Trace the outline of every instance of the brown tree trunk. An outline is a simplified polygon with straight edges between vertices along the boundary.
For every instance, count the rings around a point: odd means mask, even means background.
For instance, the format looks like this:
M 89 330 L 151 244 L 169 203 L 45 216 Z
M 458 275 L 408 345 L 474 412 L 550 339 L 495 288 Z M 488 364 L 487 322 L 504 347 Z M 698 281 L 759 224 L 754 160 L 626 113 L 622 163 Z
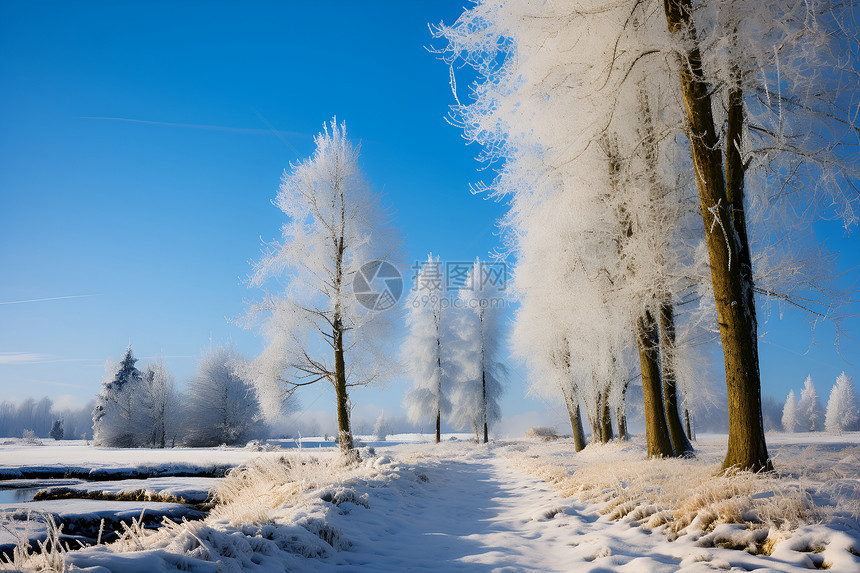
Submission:
M 575 451 L 579 453 L 585 446 L 585 440 L 578 400 L 571 396 L 569 396 L 567 392 L 563 392 L 566 405 L 569 415 L 571 425 Z
M 675 345 L 675 331 L 674 312 L 671 303 L 665 302 L 660 309 L 660 323 L 663 393 L 664 409 L 668 427 L 676 457 L 692 455 L 694 451 L 684 432 L 679 415 L 677 401 L 677 387 L 675 369 L 673 362 L 673 357 Z
M 736 467 L 753 470 L 772 469 L 765 441 L 761 410 L 760 379 L 757 348 L 757 329 L 751 281 L 743 273 L 743 251 L 748 249 L 745 234 L 739 235 L 727 194 L 722 158 L 711 107 L 711 86 L 705 79 L 693 21 L 691 0 L 663 0 L 669 32 L 693 43 L 683 56 L 679 67 L 684 101 L 686 106 L 690 142 L 706 232 L 713 288 L 724 355 L 729 412 L 729 445 L 723 468 Z M 739 176 L 729 168 L 729 176 L 736 185 Z
M 620 440 L 629 440 L 626 417 L 626 393 L 629 382 L 626 382 L 622 388 L 621 393 L 621 403 L 616 409 L 616 417 L 618 428 L 618 435 Z
M 685 419 L 686 431 L 688 440 L 692 441 L 695 439 L 692 433 L 691 426 L 691 417 L 689 411 L 689 409 L 685 408 Z
M 618 435 L 619 439 L 624 441 L 628 440 L 628 436 L 626 420 L 626 414 L 623 407 L 620 406 L 616 408 L 616 416 L 618 427 Z
M 640 317 L 637 323 L 637 339 L 639 351 L 645 410 L 647 451 L 649 457 L 671 457 L 674 453 L 666 422 L 663 405 L 660 374 L 659 357 L 659 335 L 657 331 L 657 326 L 650 312 L 646 311 L 644 317 Z
M 486 374 L 485 370 L 482 374 L 482 391 L 483 423 L 483 443 L 488 443 L 488 409 L 487 404 L 486 381 Z
M 602 396 L 601 434 L 601 439 L 602 443 L 606 443 L 613 439 L 613 435 L 609 402 L 609 392 L 607 389 Z
M 602 432 L 601 428 L 600 405 L 600 400 L 598 395 L 596 405 L 594 410 L 589 409 L 586 403 L 588 421 L 591 427 L 592 432 L 591 441 L 593 443 L 600 441 Z
M 441 410 L 438 405 L 442 398 L 442 378 L 441 355 L 441 340 L 438 329 L 439 322 L 437 318 L 437 366 L 439 371 L 437 391 L 437 409 L 435 431 L 435 443 L 440 443 L 441 439 Z
M 336 402 L 338 418 L 338 440 L 340 448 L 343 453 L 348 453 L 354 448 L 353 439 L 350 426 L 348 398 L 343 347 L 343 335 L 339 317 L 334 320 L 333 338 L 335 357 L 335 382 Z

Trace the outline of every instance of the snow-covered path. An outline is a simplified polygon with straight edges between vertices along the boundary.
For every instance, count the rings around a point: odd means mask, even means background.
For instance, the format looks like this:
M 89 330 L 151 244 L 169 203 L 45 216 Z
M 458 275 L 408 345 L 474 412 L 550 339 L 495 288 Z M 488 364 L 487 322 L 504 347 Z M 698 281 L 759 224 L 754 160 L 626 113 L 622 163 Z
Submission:
M 603 519 L 572 500 L 560 498 L 548 485 L 509 467 L 505 460 L 491 450 L 475 451 L 470 460 L 460 448 L 456 456 L 418 459 L 414 467 L 428 478 L 424 483 L 374 489 L 369 496 L 370 510 L 355 510 L 363 513 L 343 516 L 337 525 L 354 546 L 321 562 L 323 570 L 354 571 L 406 570 L 419 571 L 606 571 L 607 564 L 617 571 L 673 571 L 678 569 L 680 559 L 659 553 L 643 557 L 643 546 L 653 545 L 651 535 L 629 525 Z

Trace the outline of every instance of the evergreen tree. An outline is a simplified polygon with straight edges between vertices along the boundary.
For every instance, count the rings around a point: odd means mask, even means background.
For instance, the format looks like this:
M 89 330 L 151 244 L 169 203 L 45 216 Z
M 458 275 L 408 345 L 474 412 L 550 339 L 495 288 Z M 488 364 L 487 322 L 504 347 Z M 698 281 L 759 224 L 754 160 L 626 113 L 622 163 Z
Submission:
M 55 440 L 62 440 L 64 435 L 63 420 L 59 419 L 54 421 L 49 436 Z
M 110 447 L 134 447 L 140 444 L 139 428 L 141 417 L 137 401 L 141 388 L 142 375 L 135 365 L 137 361 L 129 345 L 122 359 L 116 365 L 109 362 L 106 366 L 109 375 L 104 379 L 93 412 L 93 437 L 95 445 Z

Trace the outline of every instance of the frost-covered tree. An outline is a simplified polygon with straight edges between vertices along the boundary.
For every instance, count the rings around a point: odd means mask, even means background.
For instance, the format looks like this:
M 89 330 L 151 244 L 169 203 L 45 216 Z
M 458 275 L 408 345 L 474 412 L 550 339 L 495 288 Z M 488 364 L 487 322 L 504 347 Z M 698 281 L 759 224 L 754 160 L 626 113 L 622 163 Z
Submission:
M 92 416 L 93 422 L 93 438 L 95 446 L 118 447 L 136 447 L 141 445 L 145 419 L 140 404 L 143 389 L 141 372 L 135 367 L 136 361 L 130 345 L 121 359 L 117 364 L 109 360 L 105 366 L 107 373 L 100 390 Z
M 668 0 L 662 4 L 679 64 L 678 68 L 704 223 L 711 229 L 707 236 L 713 289 L 724 353 L 730 408 L 730 441 L 724 467 L 739 466 L 755 469 L 770 467 L 761 422 L 755 293 L 792 302 L 791 290 L 811 285 L 803 265 L 789 265 L 784 276 L 790 279 L 788 288 L 777 292 L 767 274 L 754 275 L 756 261 L 765 258 L 753 251 L 749 226 L 751 207 L 772 220 L 776 212 L 790 213 L 790 225 L 774 220 L 762 235 L 776 237 L 775 243 L 791 244 L 799 220 L 808 225 L 825 210 L 842 217 L 847 227 L 856 222 L 857 180 L 856 117 L 848 117 L 843 110 L 857 106 L 858 78 L 855 59 L 834 57 L 841 43 L 855 43 L 853 3 L 828 2 Z M 830 316 L 830 309 L 812 315 Z M 807 310 L 806 302 L 797 304 Z
M 445 306 L 440 260 L 430 255 L 417 274 L 412 296 L 407 301 L 408 312 L 407 323 L 409 331 L 403 347 L 403 362 L 413 378 L 413 388 L 405 397 L 409 419 L 415 424 L 435 419 L 435 441 L 439 444 L 441 433 L 441 419 L 450 414 L 450 398 L 452 371 L 455 365 L 451 363 L 454 340 L 450 329 L 449 310 Z
M 783 431 L 789 433 L 794 433 L 798 426 L 797 400 L 793 389 L 789 391 L 783 410 L 781 421 Z
M 174 443 L 177 437 L 178 421 L 180 410 L 180 398 L 175 388 L 175 377 L 167 368 L 162 359 L 145 366 L 142 371 L 142 379 L 141 406 L 145 419 L 145 443 L 151 447 L 163 448 L 169 443 Z
M 398 277 L 388 272 L 392 267 L 382 261 L 391 258 L 398 246 L 381 205 L 359 168 L 359 148 L 347 138 L 345 125 L 332 120 L 315 138 L 316 148 L 311 157 L 292 166 L 285 174 L 274 202 L 287 218 L 281 229 L 283 241 L 268 244 L 261 259 L 255 263 L 250 279 L 251 286 L 262 286 L 270 279 L 277 279 L 285 289 L 252 306 L 250 316 L 266 315 L 267 348 L 250 364 L 245 375 L 254 380 L 269 415 L 279 412 L 284 400 L 299 388 L 325 380 L 334 387 L 341 450 L 346 452 L 353 448 L 350 414 L 349 387 L 374 383 L 391 375 L 395 371 L 386 343 L 395 313 L 385 311 L 399 295 Z
M 449 42 L 442 55 L 453 68 L 461 61 L 478 71 L 469 104 L 456 99 L 452 115 L 469 139 L 483 145 L 482 159 L 504 163 L 488 191 L 494 196 L 510 198 L 511 210 L 503 224 L 510 251 L 516 254 L 515 280 L 524 315 L 530 299 L 543 308 L 541 316 L 559 315 L 570 350 L 571 372 L 580 391 L 594 435 L 604 440 L 611 438 L 610 411 L 623 405 L 631 371 L 637 368 L 635 349 L 638 342 L 646 395 L 650 455 L 673 455 L 664 406 L 659 333 L 660 310 L 695 292 L 678 254 L 684 230 L 699 229 L 687 216 L 690 195 L 682 176 L 689 164 L 678 160 L 683 113 L 678 98 L 666 97 L 674 85 L 664 59 L 653 56 L 668 38 L 664 22 L 659 29 L 648 11 L 635 3 L 578 2 L 574 10 L 567 4 L 520 1 L 497 3 L 482 0 L 450 26 L 440 25 L 435 33 Z M 538 328 L 526 328 L 518 342 L 533 351 L 540 346 Z M 625 23 L 632 23 L 622 45 L 616 40 Z M 671 376 L 665 390 L 675 391 Z
M 822 431 L 824 423 L 824 410 L 810 375 L 805 380 L 798 403 L 797 410 L 797 417 L 799 430 L 804 432 L 811 431 Z
M 456 332 L 460 340 L 454 358 L 459 379 L 453 394 L 453 404 L 452 419 L 455 425 L 462 428 L 470 427 L 475 431 L 476 441 L 488 442 L 488 428 L 499 419 L 501 414 L 499 402 L 503 391 L 503 379 L 507 371 L 499 359 L 501 340 L 501 321 L 504 309 L 504 300 L 489 265 L 477 259 L 459 291 L 460 310 L 457 317 Z
M 771 264 L 773 248 L 752 250 L 755 233 L 774 244 L 791 244 L 793 225 L 764 225 L 779 212 L 818 215 L 822 206 L 852 225 L 857 197 L 856 118 L 843 110 L 857 109 L 858 77 L 855 58 L 832 58 L 834 46 L 854 41 L 852 4 L 823 1 L 742 0 L 733 2 L 711 0 L 623 1 L 610 4 L 594 0 L 561 3 L 521 0 L 504 2 L 478 1 L 451 26 L 439 25 L 434 32 L 449 42 L 440 52 L 450 66 L 456 102 L 451 118 L 463 128 L 467 139 L 483 145 L 482 158 L 505 163 L 490 192 L 513 197 L 508 224 L 515 243 L 530 232 L 524 218 L 537 206 L 560 193 L 604 193 L 605 183 L 588 185 L 587 176 L 601 171 L 594 152 L 602 138 L 617 136 L 623 160 L 635 165 L 636 148 L 647 152 L 647 138 L 630 138 L 642 119 L 634 113 L 637 88 L 644 81 L 651 101 L 661 102 L 659 140 L 676 142 L 692 160 L 698 195 L 698 230 L 704 239 L 704 256 L 707 286 L 695 295 L 710 308 L 722 340 L 729 402 L 730 438 L 724 467 L 770 468 L 762 424 L 754 294 L 791 302 L 793 290 L 811 285 L 809 270 L 795 264 Z M 568 210 L 568 217 L 590 217 L 595 223 L 585 235 L 575 236 L 572 252 L 610 229 L 608 211 Z M 647 161 L 625 169 L 623 191 L 652 191 Z M 458 99 L 454 70 L 462 63 L 477 70 L 469 104 Z M 657 300 L 680 301 L 687 287 L 673 283 Z M 608 204 L 623 205 L 624 193 L 610 192 Z M 635 297 L 627 298 L 643 312 L 658 314 Z M 646 230 L 672 230 L 675 225 L 644 224 Z M 640 206 L 659 199 L 659 194 L 646 192 Z M 604 271 L 620 289 L 610 264 Z M 747 228 L 750 220 L 764 228 Z M 638 278 L 632 285 L 648 285 Z
M 240 376 L 245 360 L 231 345 L 220 345 L 205 353 L 198 361 L 196 373 L 190 384 L 187 398 L 186 427 L 188 444 L 193 446 L 240 445 L 251 439 L 260 437 L 264 430 L 263 417 L 254 387 Z
M 860 418 L 860 403 L 851 378 L 842 371 L 831 390 L 826 410 L 825 427 L 828 432 L 838 434 L 855 429 Z

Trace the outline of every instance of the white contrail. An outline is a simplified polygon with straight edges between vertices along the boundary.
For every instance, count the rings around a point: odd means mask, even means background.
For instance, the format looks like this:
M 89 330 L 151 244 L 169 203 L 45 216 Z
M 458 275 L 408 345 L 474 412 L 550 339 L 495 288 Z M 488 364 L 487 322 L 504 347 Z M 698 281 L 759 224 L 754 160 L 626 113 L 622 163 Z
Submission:
M 29 364 L 42 362 L 46 358 L 45 355 L 35 353 L 13 352 L 6 353 L 5 351 L 0 354 L 0 364 Z
M 255 128 L 247 128 L 201 124 L 194 124 L 148 120 L 118 117 L 82 117 L 82 119 L 109 121 L 115 121 L 164 126 L 228 132 L 250 134 L 268 134 L 273 133 L 281 139 L 283 135 L 296 136 L 303 136 L 304 134 L 293 132 L 276 130 L 269 125 L 269 129 Z
M 58 300 L 69 299 L 82 298 L 86 297 L 97 296 L 92 294 L 85 294 L 83 295 L 73 295 L 32 299 L 14 301 L 10 301 L 0 302 L 0 305 L 20 304 L 38 302 Z

